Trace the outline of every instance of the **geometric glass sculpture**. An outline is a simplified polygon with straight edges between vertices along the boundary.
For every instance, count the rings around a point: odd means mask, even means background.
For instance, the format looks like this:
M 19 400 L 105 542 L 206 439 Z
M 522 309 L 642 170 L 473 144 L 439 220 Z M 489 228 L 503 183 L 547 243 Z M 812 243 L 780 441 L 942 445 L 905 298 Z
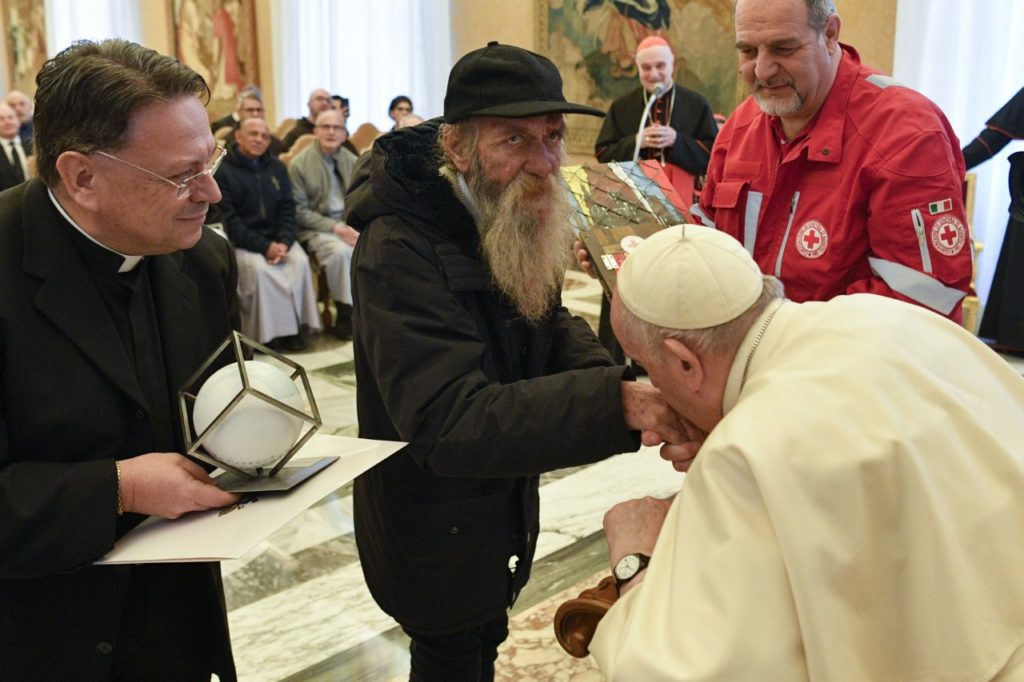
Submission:
M 323 424 L 304 367 L 234 330 L 189 379 L 179 392 L 179 404 L 187 454 L 214 466 L 220 467 L 244 481 L 254 482 L 275 477 L 296 453 Z M 271 364 L 245 359 L 254 349 L 269 355 L 292 369 L 291 374 Z M 208 370 L 231 347 L 234 362 L 219 369 L 198 386 Z M 285 489 L 298 482 L 289 485 L 271 484 L 264 487 L 248 486 L 248 490 L 269 489 Z M 296 478 L 303 480 L 316 471 Z

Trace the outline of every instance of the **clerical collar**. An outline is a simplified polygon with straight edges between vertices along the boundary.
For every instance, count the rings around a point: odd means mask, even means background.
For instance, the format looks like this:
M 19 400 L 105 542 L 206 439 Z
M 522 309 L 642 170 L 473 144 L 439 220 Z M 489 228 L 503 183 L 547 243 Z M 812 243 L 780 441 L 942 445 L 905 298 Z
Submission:
M 144 256 L 132 256 L 126 255 L 111 249 L 94 238 L 81 228 L 70 216 L 59 203 L 51 189 L 47 188 L 47 192 L 50 199 L 53 204 L 62 217 L 66 220 L 80 233 L 90 241 L 110 252 L 116 254 L 124 259 L 121 265 L 118 269 L 118 273 L 122 273 L 131 271 L 143 260 Z

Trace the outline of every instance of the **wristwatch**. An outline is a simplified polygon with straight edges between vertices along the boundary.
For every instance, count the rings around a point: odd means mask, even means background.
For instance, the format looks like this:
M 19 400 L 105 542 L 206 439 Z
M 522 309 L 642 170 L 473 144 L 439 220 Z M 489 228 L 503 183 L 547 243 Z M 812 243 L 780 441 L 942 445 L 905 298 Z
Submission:
M 633 579 L 638 573 L 648 566 L 650 560 L 649 556 L 639 553 L 632 553 L 624 556 L 616 563 L 613 572 L 616 582 L 616 586 L 619 590 L 626 583 Z

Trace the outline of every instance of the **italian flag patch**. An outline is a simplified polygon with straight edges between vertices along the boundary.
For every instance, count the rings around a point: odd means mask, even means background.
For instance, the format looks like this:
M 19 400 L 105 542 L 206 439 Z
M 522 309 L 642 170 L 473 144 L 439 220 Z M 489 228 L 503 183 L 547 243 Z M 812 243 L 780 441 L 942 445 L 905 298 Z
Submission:
M 942 213 L 947 212 L 952 210 L 952 200 L 949 198 L 941 201 L 933 202 L 928 205 L 928 208 L 930 215 L 936 215 Z

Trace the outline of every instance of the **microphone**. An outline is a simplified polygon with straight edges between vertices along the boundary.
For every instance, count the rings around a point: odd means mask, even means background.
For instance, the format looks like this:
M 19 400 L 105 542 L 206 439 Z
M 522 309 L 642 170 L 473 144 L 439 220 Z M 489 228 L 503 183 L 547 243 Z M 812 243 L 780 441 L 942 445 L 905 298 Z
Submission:
M 651 95 L 647 102 L 640 120 L 637 133 L 635 138 L 636 140 L 632 161 L 636 163 L 638 159 L 641 146 L 641 135 L 651 108 L 653 104 L 661 95 L 665 89 L 664 84 L 659 82 L 655 86 Z

